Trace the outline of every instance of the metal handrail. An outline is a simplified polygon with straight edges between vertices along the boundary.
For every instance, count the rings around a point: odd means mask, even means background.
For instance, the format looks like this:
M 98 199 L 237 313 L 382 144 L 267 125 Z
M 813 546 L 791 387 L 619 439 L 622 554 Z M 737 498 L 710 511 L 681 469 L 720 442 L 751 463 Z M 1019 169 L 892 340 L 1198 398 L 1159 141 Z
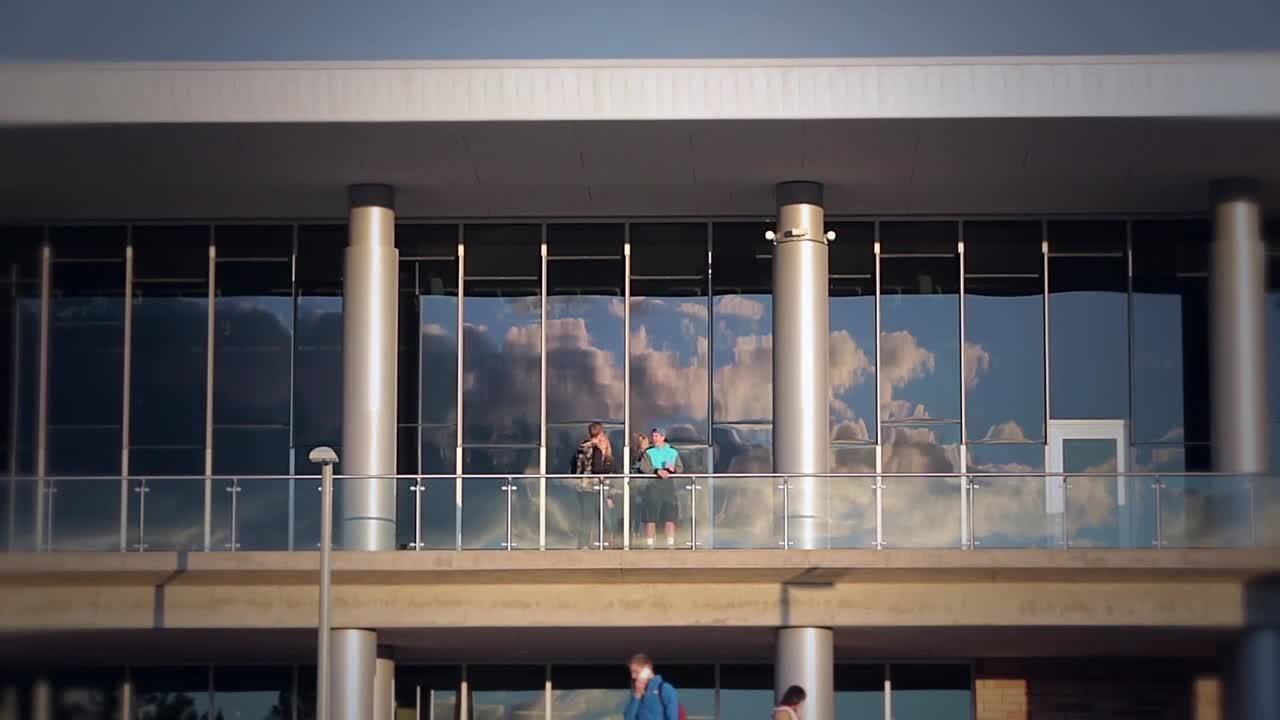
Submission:
M 1053 496 L 1061 509 L 1044 511 L 1062 525 L 1048 535 L 1054 545 L 1069 548 L 1078 538 L 1069 527 L 1072 480 L 1137 481 L 1135 488 L 1149 488 L 1151 498 L 1142 504 L 1154 508 L 1152 546 L 1159 549 L 1171 544 L 1164 527 L 1168 508 L 1176 508 L 1163 491 L 1175 482 L 1196 479 L 1218 480 L 1247 499 L 1247 533 L 1242 513 L 1240 523 L 1229 521 L 1207 528 L 1208 532 L 1235 532 L 1248 541 L 1228 541 L 1234 545 L 1258 545 L 1258 523 L 1267 519 L 1259 510 L 1256 490 L 1277 480 L 1275 475 L 1215 472 L 1084 472 L 1006 471 L 986 473 L 970 471 L 941 473 L 875 472 L 821 473 L 721 473 L 685 472 L 676 477 L 682 529 L 689 534 L 684 546 L 695 549 L 707 543 L 714 547 L 718 528 L 733 532 L 737 519 L 716 514 L 717 481 L 742 481 L 741 490 L 766 482 L 781 492 L 781 538 L 773 537 L 781 548 L 812 546 L 813 538 L 793 538 L 791 493 L 797 480 L 814 479 L 864 481 L 873 494 L 874 516 L 862 526 L 867 532 L 874 528 L 875 541 L 864 541 L 878 549 L 891 546 L 895 537 L 885 538 L 886 502 L 905 483 L 944 480 L 961 504 L 958 546 L 971 549 L 984 543 L 974 525 L 981 505 L 974 500 L 982 488 L 1004 479 L 1028 483 L 1044 482 L 1046 503 Z M 241 509 L 238 494 L 248 481 L 314 481 L 319 492 L 321 475 L 309 474 L 171 474 L 167 475 L 0 475 L 0 484 L 8 483 L 10 493 L 22 482 L 32 481 L 42 502 L 36 506 L 38 532 L 28 538 L 28 531 L 9 527 L 10 549 L 31 545 L 38 550 L 55 550 L 55 540 L 65 536 L 56 530 L 55 494 L 64 480 L 115 485 L 136 496 L 131 504 L 121 506 L 119 549 L 148 550 L 149 501 L 146 494 L 172 481 L 198 482 L 204 486 L 204 550 L 226 549 L 234 552 L 241 546 Z M 545 494 L 551 483 L 581 484 L 584 475 L 549 473 L 501 474 L 366 474 L 334 475 L 333 481 L 356 481 L 373 478 L 405 480 L 413 491 L 426 491 L 428 481 L 453 484 L 458 494 L 454 549 L 465 548 L 461 494 L 465 481 L 488 481 L 503 492 L 502 548 L 547 549 L 550 544 L 545 530 L 548 504 Z M 606 505 L 622 495 L 622 548 L 630 548 L 635 531 L 629 510 L 649 475 L 616 473 L 587 476 L 593 480 L 587 490 L 596 494 L 596 517 L 589 522 L 597 539 L 583 542 L 602 551 L 610 546 Z M 539 529 L 537 542 L 516 531 L 525 522 L 515 515 L 520 488 L 537 486 L 540 495 L 535 501 Z M 230 526 L 212 520 L 210 488 L 216 481 L 228 485 Z M 413 536 L 404 548 L 424 550 L 423 495 L 418 494 L 411 519 Z M 210 545 L 214 527 L 231 541 L 214 548 Z M 297 501 L 291 487 L 289 511 L 291 529 Z M 1263 496 L 1265 509 L 1272 507 L 1269 492 Z M 136 532 L 137 541 L 125 546 L 130 532 Z M 288 549 L 294 549 L 294 534 L 290 529 Z

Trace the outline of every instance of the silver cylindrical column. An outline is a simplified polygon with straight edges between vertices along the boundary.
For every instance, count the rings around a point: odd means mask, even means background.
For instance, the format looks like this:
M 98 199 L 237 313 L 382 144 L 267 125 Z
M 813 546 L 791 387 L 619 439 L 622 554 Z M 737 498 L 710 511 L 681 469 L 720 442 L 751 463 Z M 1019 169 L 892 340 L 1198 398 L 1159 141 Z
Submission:
M 33 682 L 31 693 L 31 720 L 53 720 L 53 705 L 52 688 L 48 676 L 42 673 L 36 676 Z
M 367 630 L 342 629 L 332 631 L 330 644 L 331 660 L 330 686 L 332 695 L 330 710 L 333 720 L 367 720 L 374 717 L 377 637 L 375 632 Z
M 1280 717 L 1280 653 L 1280 575 L 1271 575 L 1252 581 L 1246 588 L 1245 629 L 1235 643 L 1230 656 L 1226 658 L 1226 673 L 1223 696 L 1223 717 L 1233 720 L 1273 720 Z
M 807 473 L 825 474 L 829 467 L 829 404 L 830 392 L 828 346 L 828 251 L 822 201 L 822 184 L 808 182 L 786 182 L 777 186 L 777 229 L 774 234 L 773 289 L 773 434 L 774 472 L 789 474 L 787 545 L 809 550 L 826 545 L 825 479 L 803 476 Z
M 777 228 L 774 233 L 773 292 L 773 361 L 774 471 L 788 475 L 786 544 L 805 550 L 825 547 L 827 540 L 826 480 L 820 477 L 829 470 L 829 406 L 830 394 L 828 344 L 828 252 L 821 184 L 806 182 L 788 182 L 777 185 Z M 831 720 L 834 716 L 832 630 L 825 628 L 789 627 L 778 629 L 775 668 L 775 688 L 779 694 L 792 684 L 803 686 L 807 694 L 805 720 Z
M 1266 257 L 1259 199 L 1259 183 L 1246 179 L 1221 180 L 1212 184 L 1213 234 L 1210 287 L 1211 332 L 1212 454 L 1216 470 L 1237 473 L 1266 473 L 1269 465 L 1267 388 Z
M 341 474 L 368 477 L 341 483 L 338 546 L 350 550 L 382 551 L 395 549 L 395 485 L 396 441 L 398 282 L 398 254 L 394 242 L 394 191 L 386 185 L 359 185 L 350 187 L 349 234 L 343 282 L 343 437 Z
M 833 634 L 831 629 L 803 627 L 799 628 L 782 628 L 778 629 L 775 666 L 775 694 L 780 696 L 790 685 L 798 685 L 804 689 L 807 696 L 803 712 L 805 720 L 830 720 L 834 719 L 834 681 Z
M 375 720 L 395 720 L 395 687 L 394 683 L 395 669 L 395 662 L 383 648 L 379 648 L 375 667 L 373 704 L 374 712 L 372 716 Z

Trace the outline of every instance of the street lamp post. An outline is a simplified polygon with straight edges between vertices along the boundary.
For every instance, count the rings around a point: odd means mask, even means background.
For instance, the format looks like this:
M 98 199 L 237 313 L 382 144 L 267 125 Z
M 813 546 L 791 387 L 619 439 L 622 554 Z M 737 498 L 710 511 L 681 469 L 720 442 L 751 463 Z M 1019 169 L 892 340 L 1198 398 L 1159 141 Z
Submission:
M 330 603 L 331 591 L 332 509 L 333 485 L 333 467 L 339 461 L 336 453 L 331 447 L 323 446 L 312 450 L 309 455 L 310 462 L 321 465 L 321 525 L 317 677 L 316 720 L 330 720 L 330 693 L 329 689 L 330 675 L 330 650 L 329 645 L 331 625 Z

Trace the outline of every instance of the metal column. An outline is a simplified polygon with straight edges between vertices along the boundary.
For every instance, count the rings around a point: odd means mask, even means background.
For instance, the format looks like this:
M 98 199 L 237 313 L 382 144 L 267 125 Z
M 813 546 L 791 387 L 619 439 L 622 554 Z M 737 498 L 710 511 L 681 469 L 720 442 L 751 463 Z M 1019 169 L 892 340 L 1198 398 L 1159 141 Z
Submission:
M 828 346 L 828 251 L 822 203 L 822 187 L 819 183 L 789 182 L 777 186 L 778 226 L 774 234 L 773 291 L 773 437 L 774 471 L 791 476 L 788 493 L 790 546 L 811 550 L 826 545 L 825 479 L 802 476 L 806 473 L 824 475 L 829 469 L 829 412 L 830 392 Z
M 1211 332 L 1212 451 L 1215 470 L 1237 473 L 1265 473 L 1269 467 L 1267 387 L 1266 260 L 1257 182 L 1246 179 L 1221 180 L 1212 184 L 1213 230 L 1210 287 Z
M 396 404 L 397 394 L 398 253 L 394 244 L 394 191 L 385 185 L 359 185 L 350 187 L 349 244 L 346 250 L 343 283 L 343 374 L 342 471 L 343 475 L 367 477 L 341 482 L 338 545 L 344 549 L 374 551 L 395 549 Z
M 368 720 L 374 716 L 377 645 L 377 636 L 375 631 L 346 629 L 333 631 L 330 644 L 331 660 L 330 684 L 332 701 L 329 709 L 333 720 Z
M 1280 652 L 1280 575 L 1274 574 L 1253 581 L 1245 589 L 1245 628 L 1226 660 L 1226 675 L 1223 696 L 1223 717 L 1233 720 L 1273 720 L 1280 717 Z
M 395 690 L 394 685 L 395 663 L 385 648 L 379 648 L 375 664 L 375 672 L 373 688 L 373 712 L 372 719 L 377 720 L 395 720 Z
M 774 472 L 787 474 L 787 546 L 801 549 L 817 549 L 827 544 L 826 480 L 820 476 L 829 470 L 829 412 L 830 392 L 828 346 L 828 250 L 820 183 L 788 182 L 777 185 L 778 225 L 771 237 L 774 242 L 773 283 L 773 434 Z M 775 668 L 775 688 L 779 694 L 792 684 L 803 686 L 808 696 L 805 715 L 808 720 L 831 720 L 834 716 L 833 671 L 833 637 L 830 628 L 785 627 L 778 629 Z
M 46 674 L 41 673 L 34 678 L 31 691 L 31 720 L 53 720 L 53 702 L 51 682 Z
M 345 253 L 343 288 L 343 365 L 342 474 L 359 477 L 340 482 L 338 545 L 345 550 L 390 551 L 395 549 L 395 503 L 398 318 L 398 254 L 394 241 L 394 189 L 384 185 L 354 185 L 349 190 L 349 243 Z M 376 632 L 358 629 L 334 629 L 331 635 L 331 710 L 333 720 L 364 720 L 373 717 L 377 646 Z
M 831 629 L 804 627 L 800 628 L 780 628 L 777 634 L 775 669 L 775 695 L 780 696 L 791 684 L 803 687 L 807 695 L 804 708 L 805 720 L 831 720 L 835 717 L 834 708 L 834 681 L 833 634 Z

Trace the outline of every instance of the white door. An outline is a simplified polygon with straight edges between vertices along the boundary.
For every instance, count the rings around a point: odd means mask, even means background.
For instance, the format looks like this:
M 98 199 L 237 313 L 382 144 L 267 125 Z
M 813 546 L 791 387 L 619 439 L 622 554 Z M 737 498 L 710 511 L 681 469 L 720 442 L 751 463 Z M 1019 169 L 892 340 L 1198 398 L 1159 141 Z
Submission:
M 1110 420 L 1049 420 L 1046 465 L 1046 511 L 1050 519 L 1049 532 L 1053 533 L 1058 544 L 1068 546 L 1123 546 L 1128 544 L 1129 528 L 1129 504 L 1123 474 L 1127 472 L 1128 449 L 1126 421 Z

